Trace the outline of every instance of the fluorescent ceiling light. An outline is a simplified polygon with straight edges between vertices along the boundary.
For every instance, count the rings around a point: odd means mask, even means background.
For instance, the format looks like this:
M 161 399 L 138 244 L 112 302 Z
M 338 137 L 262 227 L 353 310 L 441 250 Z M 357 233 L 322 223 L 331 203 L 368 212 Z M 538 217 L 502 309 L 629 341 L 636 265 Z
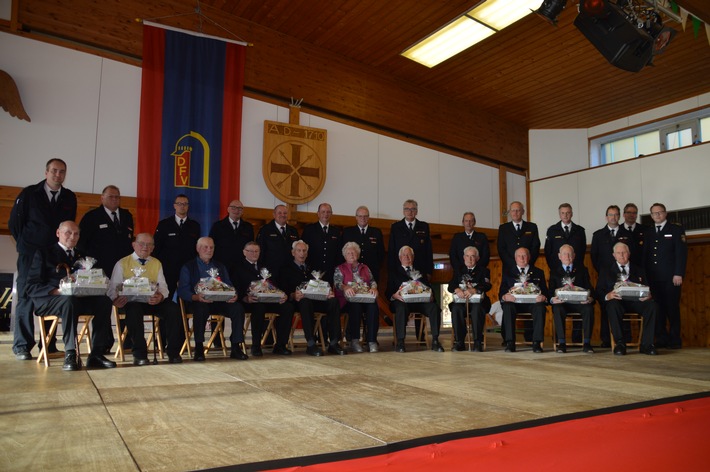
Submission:
M 490 36 L 530 13 L 540 5 L 541 0 L 488 0 L 478 5 L 404 51 L 401 55 L 431 68 Z

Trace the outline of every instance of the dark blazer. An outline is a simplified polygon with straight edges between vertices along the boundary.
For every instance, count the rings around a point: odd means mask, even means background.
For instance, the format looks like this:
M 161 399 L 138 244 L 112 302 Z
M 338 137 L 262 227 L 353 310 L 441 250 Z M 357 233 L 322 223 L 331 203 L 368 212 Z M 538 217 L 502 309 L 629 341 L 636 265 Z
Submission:
M 598 274 L 602 268 L 607 266 L 614 262 L 613 251 L 613 246 L 618 242 L 625 243 L 632 252 L 633 248 L 632 234 L 623 226 L 618 227 L 614 238 L 612 238 L 608 226 L 604 227 L 594 232 L 591 245 L 590 253 L 593 266 Z
M 386 293 L 386 297 L 389 301 L 392 295 L 398 291 L 402 283 L 403 283 L 412 279 L 401 265 L 388 272 L 388 281 Z M 420 276 L 417 280 L 430 287 L 431 287 L 428 276 L 420 271 Z
M 83 256 L 74 248 L 74 258 L 70 259 L 58 243 L 54 243 L 48 247 L 43 248 L 35 252 L 34 257 L 29 269 L 26 287 L 26 295 L 31 298 L 36 307 L 40 307 L 58 295 L 50 295 L 50 292 L 59 287 L 60 280 L 68 275 L 64 267 L 57 269 L 57 265 L 65 264 L 73 271 L 73 264 Z
M 583 227 L 572 222 L 569 237 L 566 236 L 560 221 L 547 229 L 546 238 L 544 250 L 546 259 L 549 267 L 553 267 L 559 261 L 558 256 L 560 247 L 565 244 L 569 244 L 574 248 L 575 254 L 574 265 L 583 265 L 587 246 L 586 239 L 586 233 Z
M 620 270 L 615 260 L 613 263 L 605 267 L 603 267 L 597 282 L 596 291 L 597 299 L 603 301 L 606 295 L 611 292 L 619 278 Z M 646 274 L 642 267 L 634 264 L 631 261 L 627 270 L 629 274 L 628 281 L 644 285 L 648 285 Z
M 388 267 L 390 271 L 394 270 L 401 265 L 398 254 L 399 249 L 404 246 L 408 246 L 412 248 L 414 252 L 414 267 L 424 274 L 429 275 L 433 274 L 433 253 L 431 237 L 428 223 L 415 219 L 414 231 L 410 230 L 404 219 L 391 224 L 388 249 Z
M 83 254 L 97 259 L 97 266 L 103 269 L 109 278 L 117 261 L 133 252 L 132 243 L 134 232 L 134 225 L 133 218 L 130 212 L 122 208 L 118 208 L 119 227 L 116 226 L 111 218 L 106 212 L 103 205 L 86 213 L 79 224 L 81 231 L 78 247 Z
M 259 245 L 261 250 L 260 255 L 259 264 L 268 268 L 274 278 L 278 278 L 281 267 L 293 259 L 291 252 L 293 243 L 299 239 L 298 230 L 294 227 L 286 224 L 286 236 L 284 237 L 278 229 L 274 220 L 272 220 L 260 228 L 256 241 Z
M 342 232 L 340 226 L 328 225 L 328 233 L 326 236 L 319 221 L 305 226 L 301 237 L 301 239 L 309 245 L 307 260 L 308 265 L 312 269 L 324 272 L 323 280 L 329 281 L 332 285 L 334 269 L 338 265 L 344 260 L 341 253 L 342 245 Z
M 50 246 L 57 241 L 56 231 L 60 223 L 67 220 L 76 220 L 77 204 L 76 194 L 63 186 L 57 198 L 57 202 L 53 208 L 44 189 L 45 179 L 37 184 L 26 187 L 19 194 L 12 209 L 8 223 L 9 229 L 16 242 L 17 253 L 32 253 L 38 249 Z
M 516 264 L 513 268 L 503 273 L 502 280 L 499 291 L 499 300 L 519 281 L 520 271 Z M 548 291 L 545 279 L 544 271 L 530 264 L 529 265 L 530 277 L 528 278 L 528 282 L 533 283 L 540 289 L 542 295 L 547 296 Z
M 235 231 L 228 216 L 215 222 L 210 229 L 209 235 L 214 241 L 215 247 L 214 258 L 227 266 L 230 270 L 236 264 L 238 260 L 244 259 L 244 255 L 243 250 L 246 243 L 254 240 L 254 230 L 252 224 L 246 221 L 242 218 L 239 223 L 238 229 Z
M 262 267 L 267 267 L 258 264 L 258 270 L 255 269 L 253 264 L 249 263 L 245 258 L 237 262 L 233 270 L 231 271 L 230 276 L 237 290 L 240 300 L 244 298 L 247 294 L 250 286 L 253 281 L 261 280 L 260 273 Z M 272 276 L 269 280 L 273 283 L 278 283 L 272 272 Z
M 157 226 L 154 237 L 155 246 L 152 256 L 161 261 L 168 288 L 173 293 L 176 288 L 182 266 L 188 261 L 197 257 L 196 244 L 201 235 L 200 224 L 195 220 L 188 218 L 184 222 L 182 231 L 175 220 L 175 215 L 171 214 L 170 216 L 160 221 Z
M 652 230 L 647 226 L 637 223 L 632 232 L 632 239 L 630 247 L 631 257 L 630 255 L 631 262 L 637 265 L 644 266 L 644 253 L 645 235 Z
M 571 271 L 570 276 L 574 278 L 574 285 L 578 287 L 590 290 L 590 295 L 594 295 L 594 287 L 592 287 L 588 270 L 584 265 L 578 265 L 574 263 Z M 568 275 L 564 269 L 562 264 L 559 260 L 558 263 L 550 268 L 549 291 L 548 298 L 553 299 L 555 290 L 563 286 L 562 280 Z
M 487 267 L 490 260 L 490 250 L 487 236 L 483 233 L 474 231 L 472 235 L 472 239 L 469 239 L 465 232 L 456 233 L 452 239 L 449 254 L 450 261 L 453 269 L 456 270 L 465 267 L 463 252 L 466 247 L 472 246 L 477 248 L 480 258 L 476 266 Z
M 521 247 L 526 247 L 530 252 L 530 266 L 534 265 L 539 255 L 540 249 L 540 243 L 537 225 L 527 221 L 523 221 L 520 234 L 517 234 L 515 227 L 512 222 L 508 222 L 499 226 L 499 230 L 497 242 L 498 253 L 503 265 L 503 273 L 516 267 L 515 258 L 514 254 L 517 249 Z
M 671 281 L 674 275 L 685 276 L 687 260 L 687 248 L 683 226 L 667 221 L 660 233 L 657 233 L 655 226 L 650 228 L 645 235 L 645 269 L 650 281 Z
M 461 269 L 455 270 L 453 276 L 448 285 L 447 289 L 450 293 L 454 293 L 455 289 L 459 287 L 463 276 L 467 274 L 471 276 L 471 282 L 476 284 L 475 288 L 480 292 L 484 294 L 491 290 L 492 286 L 490 282 L 490 272 L 488 268 L 479 264 L 477 264 L 471 272 L 465 265 Z M 491 304 L 489 297 L 487 296 L 481 300 L 481 305 L 487 312 L 490 308 Z
M 312 279 L 311 272 L 312 269 L 306 263 L 306 268 L 305 272 L 301 270 L 292 258 L 291 262 L 287 263 L 282 269 L 279 281 L 279 287 L 289 296 L 295 292 L 299 285 Z
M 359 262 L 364 263 L 371 270 L 374 280 L 378 283 L 381 265 L 384 259 L 385 251 L 383 239 L 383 235 L 380 229 L 368 225 L 365 235 L 363 236 L 359 227 L 355 226 L 348 227 L 343 230 L 342 241 L 343 246 L 348 242 L 355 242 L 359 244 L 361 250 Z

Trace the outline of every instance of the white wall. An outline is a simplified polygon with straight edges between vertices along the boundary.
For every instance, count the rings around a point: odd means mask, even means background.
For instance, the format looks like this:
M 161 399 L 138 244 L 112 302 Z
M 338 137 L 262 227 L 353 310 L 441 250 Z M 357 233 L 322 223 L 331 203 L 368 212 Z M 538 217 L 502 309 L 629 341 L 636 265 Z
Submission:
M 67 187 L 75 191 L 98 193 L 108 183 L 117 185 L 125 196 L 136 196 L 137 154 L 141 68 L 0 32 L 0 69 L 7 71 L 17 83 L 25 108 L 32 120 L 29 124 L 0 111 L 0 185 L 23 186 L 43 180 L 45 162 L 53 156 L 68 162 Z M 402 202 L 410 197 L 418 201 L 420 218 L 431 223 L 460 224 L 463 211 L 472 210 L 477 214 L 478 226 L 496 228 L 499 222 L 498 169 L 302 112 L 301 125 L 328 129 L 327 181 L 322 191 L 315 201 L 299 206 L 299 211 L 316 212 L 318 202 L 329 201 L 337 214 L 353 214 L 360 204 L 367 204 L 373 217 L 398 219 L 402 217 Z M 247 206 L 271 209 L 277 202 L 264 183 L 262 175 L 263 120 L 288 121 L 288 108 L 245 98 L 243 109 L 242 149 L 240 181 L 242 199 Z M 512 176 L 508 188 L 517 199 L 525 200 L 524 177 Z

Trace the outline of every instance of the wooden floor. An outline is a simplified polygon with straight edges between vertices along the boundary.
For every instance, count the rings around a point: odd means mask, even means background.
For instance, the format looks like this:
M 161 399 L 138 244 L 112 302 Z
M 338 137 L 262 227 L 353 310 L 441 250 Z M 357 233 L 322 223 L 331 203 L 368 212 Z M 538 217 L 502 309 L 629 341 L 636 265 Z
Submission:
M 182 471 L 373 447 L 419 437 L 494 426 L 710 390 L 710 349 L 663 350 L 656 358 L 632 352 L 624 357 L 613 356 L 607 348 L 589 356 L 580 352 L 534 354 L 526 347 L 515 353 L 503 353 L 499 338 L 493 338 L 486 353 L 452 352 L 438 353 L 412 348 L 405 354 L 392 352 L 390 331 L 383 329 L 380 334 L 381 352 L 317 358 L 306 356 L 302 347 L 290 357 L 275 356 L 266 351 L 264 357 L 243 362 L 221 358 L 221 352 L 209 355 L 207 362 L 135 367 L 128 361 L 111 370 L 62 371 L 60 358 L 49 369 L 32 361 L 17 361 L 12 354 L 10 333 L 0 333 L 0 471 L 43 470 Z

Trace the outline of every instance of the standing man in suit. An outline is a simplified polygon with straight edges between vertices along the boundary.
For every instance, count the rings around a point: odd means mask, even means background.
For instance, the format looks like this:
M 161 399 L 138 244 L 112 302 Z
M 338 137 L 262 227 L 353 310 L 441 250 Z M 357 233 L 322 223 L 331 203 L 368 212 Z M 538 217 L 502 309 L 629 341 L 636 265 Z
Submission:
M 404 218 L 392 224 L 390 232 L 388 250 L 388 268 L 390 273 L 396 272 L 401 266 L 398 254 L 400 249 L 408 245 L 417 256 L 413 266 L 428 280 L 433 273 L 433 253 L 431 237 L 428 223 L 417 219 L 418 209 L 418 204 L 415 200 L 409 199 L 404 202 L 403 209 Z
M 97 266 L 103 269 L 109 278 L 117 261 L 133 252 L 132 243 L 134 228 L 133 218 L 130 212 L 120 207 L 120 190 L 114 185 L 108 185 L 103 190 L 101 196 L 101 206 L 91 210 L 84 215 L 79 225 L 81 230 L 81 236 L 78 246 L 83 255 L 95 258 L 97 262 Z M 110 329 L 105 343 L 110 350 L 114 342 L 113 333 Z
M 259 265 L 268 268 L 274 278 L 278 278 L 281 267 L 291 260 L 291 248 L 293 243 L 299 239 L 298 230 L 294 227 L 287 224 L 288 218 L 288 209 L 285 205 L 279 204 L 274 209 L 273 215 L 274 217 L 270 222 L 261 227 L 257 236 L 256 242 L 260 249 Z
M 497 245 L 498 253 L 501 260 L 503 273 L 507 273 L 516 268 L 515 253 L 518 248 L 523 247 L 528 249 L 529 253 L 529 261 L 530 265 L 534 265 L 539 255 L 540 247 L 540 242 L 537 225 L 522 219 L 525 213 L 524 207 L 522 203 L 518 201 L 514 201 L 510 205 L 508 212 L 511 218 L 510 222 L 500 225 L 498 234 Z
M 103 355 L 107 348 L 103 343 L 107 336 L 106 331 L 110 331 L 111 301 L 106 295 L 81 297 L 61 295 L 59 289 L 60 281 L 68 274 L 58 266 L 72 268 L 80 256 L 76 248 L 80 233 L 79 227 L 72 221 L 64 221 L 57 227 L 56 234 L 58 241 L 36 251 L 28 271 L 26 289 L 33 302 L 37 315 L 57 314 L 62 320 L 65 355 L 63 370 L 75 371 L 80 369 L 80 362 L 76 353 L 76 340 L 78 315 L 87 313 L 94 316 L 92 323 L 92 351 L 87 360 L 87 367 L 110 368 L 116 367 L 116 363 L 107 359 Z
M 639 300 L 625 300 L 613 289 L 621 274 L 627 277 L 627 281 L 647 286 L 648 282 L 643 267 L 637 266 L 630 261 L 630 254 L 628 246 L 623 243 L 616 243 L 613 254 L 615 261 L 609 266 L 603 268 L 596 287 L 597 298 L 603 305 L 608 315 L 612 334 L 616 343 L 613 353 L 617 355 L 626 355 L 626 346 L 622 330 L 622 321 L 624 313 L 629 312 L 638 313 L 642 316 L 644 328 L 640 345 L 640 352 L 649 355 L 656 355 L 657 351 L 653 343 L 658 309 L 657 305 L 650 295 Z
M 286 347 L 289 339 L 294 311 L 294 305 L 287 303 L 287 297 L 285 293 L 278 302 L 260 302 L 255 295 L 250 292 L 250 287 L 253 281 L 261 280 L 261 269 L 267 267 L 258 262 L 260 258 L 260 246 L 254 242 L 248 242 L 243 249 L 244 259 L 238 262 L 233 275 L 237 291 L 246 312 L 251 314 L 251 321 L 252 341 L 251 352 L 252 356 L 259 357 L 263 356 L 261 345 L 261 341 L 264 330 L 265 313 L 274 313 L 278 315 L 275 321 L 276 338 L 272 353 L 282 355 L 290 355 L 291 351 Z M 273 282 L 276 278 L 271 274 L 269 281 L 275 286 Z M 292 263 L 293 259 L 291 258 L 287 263 Z
M 17 265 L 17 298 L 15 304 L 15 317 L 13 351 L 18 360 L 32 360 L 30 351 L 35 345 L 34 331 L 33 302 L 26 290 L 28 272 L 36 251 L 50 246 L 57 242 L 56 230 L 61 222 L 76 219 L 77 201 L 75 194 L 63 186 L 67 168 L 66 164 L 62 159 L 53 158 L 46 163 L 45 180 L 23 189 L 17 198 L 11 212 L 8 224 L 10 232 L 15 240 L 18 254 Z M 49 347 L 49 352 L 57 352 L 54 338 Z
M 644 266 L 644 242 L 646 233 L 651 230 L 647 227 L 637 222 L 638 212 L 638 207 L 633 203 L 627 203 L 624 208 L 624 214 L 623 212 L 624 221 L 623 225 L 632 235 L 633 239 L 629 246 L 631 254 L 631 260 L 635 265 Z
M 533 353 L 542 353 L 543 349 L 541 345 L 544 337 L 544 330 L 547 296 L 548 291 L 543 270 L 533 266 L 530 262 L 530 252 L 526 247 L 520 247 L 515 252 L 516 265 L 511 269 L 503 274 L 499 292 L 499 297 L 503 311 L 503 334 L 506 345 L 505 352 L 516 352 L 515 337 L 516 317 L 519 312 L 532 314 L 533 331 L 532 336 Z M 532 303 L 516 303 L 514 295 L 509 292 L 519 280 L 522 274 L 528 274 L 527 282 L 535 284 L 540 289 L 540 293 Z
M 614 205 L 610 205 L 606 211 L 606 215 L 607 225 L 594 232 L 591 245 L 591 256 L 592 264 L 598 275 L 601 273 L 602 269 L 611 265 L 614 261 L 613 250 L 614 245 L 618 242 L 622 242 L 630 247 L 633 239 L 632 233 L 619 224 L 620 210 L 618 206 Z M 608 317 L 600 300 L 601 321 L 600 328 L 601 348 L 607 348 L 611 346 L 611 338 Z
M 645 238 L 646 272 L 649 279 L 651 292 L 659 307 L 659 314 L 657 319 L 656 330 L 658 345 L 672 349 L 678 349 L 682 347 L 681 337 L 680 304 L 681 289 L 687 261 L 687 248 L 684 228 L 678 224 L 668 222 L 665 204 L 655 203 L 650 208 L 651 216 L 654 222 L 654 228 L 647 232 Z
M 200 223 L 188 217 L 189 203 L 188 197 L 183 194 L 178 194 L 174 201 L 175 214 L 160 221 L 157 226 L 154 236 L 155 244 L 154 257 L 161 261 L 169 291 L 169 299 L 172 299 L 176 290 L 182 266 L 188 261 L 197 257 L 196 245 L 201 233 Z
M 557 353 L 567 353 L 565 322 L 568 313 L 578 313 L 582 316 L 583 332 L 583 353 L 594 353 L 591 343 L 592 330 L 594 325 L 593 292 L 588 270 L 584 265 L 577 265 L 574 261 L 575 257 L 574 248 L 570 245 L 565 244 L 560 248 L 558 256 L 559 262 L 555 265 L 550 267 L 549 298 L 552 305 L 553 318 L 558 344 Z M 574 303 L 566 302 L 558 298 L 555 294 L 555 290 L 564 286 L 566 279 L 571 279 L 575 287 L 589 290 L 589 295 L 584 302 Z
M 544 251 L 548 267 L 554 267 L 558 261 L 559 248 L 566 243 L 574 247 L 575 255 L 574 265 L 583 265 L 586 251 L 586 233 L 584 228 L 572 222 L 573 213 L 572 206 L 568 203 L 562 203 L 558 208 L 560 218 L 559 222 L 549 227 L 547 231 Z
M 227 216 L 213 224 L 208 235 L 213 239 L 215 246 L 215 251 L 214 258 L 224 264 L 231 271 L 238 261 L 243 259 L 243 249 L 246 243 L 254 240 L 254 230 L 252 224 L 243 219 L 244 207 L 240 200 L 232 200 L 227 207 Z
M 472 246 L 476 248 L 480 258 L 477 263 L 478 266 L 487 267 L 490 259 L 490 251 L 487 237 L 484 233 L 476 232 L 474 229 L 476 222 L 475 214 L 472 212 L 464 212 L 462 222 L 464 227 L 464 231 L 455 234 L 452 239 L 449 254 L 451 266 L 454 272 L 462 270 L 465 265 L 463 252 L 465 248 Z
M 332 208 L 330 204 L 326 203 L 321 203 L 318 208 L 318 222 L 306 225 L 303 230 L 302 239 L 308 246 L 307 252 L 308 256 L 307 262 L 310 268 L 324 273 L 323 279 L 333 284 L 333 275 L 335 267 L 342 262 L 341 250 L 342 246 L 341 239 L 342 241 L 341 227 L 330 224 L 330 220 L 332 215 Z
M 365 206 L 359 206 L 356 210 L 356 225 L 344 228 L 342 239 L 343 246 L 349 242 L 356 242 L 361 248 L 359 262 L 364 263 L 371 271 L 375 282 L 379 282 L 379 278 L 381 265 L 384 259 L 385 252 L 382 231 L 378 228 L 369 226 L 369 209 Z

